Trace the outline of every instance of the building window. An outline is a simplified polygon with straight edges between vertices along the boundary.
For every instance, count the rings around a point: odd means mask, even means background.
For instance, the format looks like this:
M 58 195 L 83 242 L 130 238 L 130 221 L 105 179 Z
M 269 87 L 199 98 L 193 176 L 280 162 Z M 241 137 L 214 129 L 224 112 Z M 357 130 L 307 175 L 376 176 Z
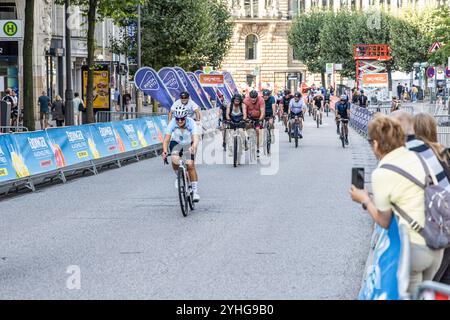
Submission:
M 248 86 L 253 87 L 257 86 L 256 85 L 256 76 L 255 76 L 251 74 L 247 74 L 246 77 L 246 81 L 248 85 Z
M 298 61 L 299 60 L 297 52 L 294 47 L 292 50 L 292 54 L 293 54 L 292 56 L 294 61 Z
M 290 18 L 291 17 L 293 17 L 305 12 L 305 1 L 303 0 L 289 0 L 288 5 L 289 3 L 289 7 L 288 9 Z
M 245 44 L 246 60 L 256 60 L 257 58 L 257 52 L 258 40 L 256 36 L 252 34 L 250 34 L 246 36 Z
M 258 10 L 259 0 L 244 0 L 244 7 L 246 15 L 246 17 L 252 17 L 250 18 L 258 17 Z
M 0 3 L 0 20 L 2 20 L 17 19 L 17 15 L 15 3 Z

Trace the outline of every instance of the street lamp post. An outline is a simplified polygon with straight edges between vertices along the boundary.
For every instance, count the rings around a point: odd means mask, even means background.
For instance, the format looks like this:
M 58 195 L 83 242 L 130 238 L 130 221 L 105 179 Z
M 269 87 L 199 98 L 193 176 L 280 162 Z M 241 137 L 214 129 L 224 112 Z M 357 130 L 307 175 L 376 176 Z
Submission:
M 137 26 L 137 69 L 141 69 L 141 5 L 142 4 L 138 3 L 138 7 Z M 141 90 L 137 89 L 136 104 L 136 110 L 137 112 L 141 112 L 142 108 L 142 101 L 143 99 Z
M 65 47 L 66 70 L 66 80 L 65 103 L 65 119 L 66 125 L 73 125 L 74 123 L 73 93 L 72 86 L 72 75 L 71 68 L 72 70 L 71 49 L 71 31 L 68 24 L 70 0 L 65 0 L 65 17 L 66 21 L 65 26 L 65 41 L 66 49 Z

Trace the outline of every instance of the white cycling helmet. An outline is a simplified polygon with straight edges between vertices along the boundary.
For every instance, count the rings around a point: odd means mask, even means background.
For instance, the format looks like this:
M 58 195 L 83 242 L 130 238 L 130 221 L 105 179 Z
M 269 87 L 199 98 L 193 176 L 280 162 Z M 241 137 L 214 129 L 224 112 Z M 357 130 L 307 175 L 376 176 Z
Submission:
M 181 118 L 185 118 L 187 115 L 188 114 L 187 109 L 184 105 L 180 105 L 176 107 L 173 113 L 174 117 L 179 119 Z

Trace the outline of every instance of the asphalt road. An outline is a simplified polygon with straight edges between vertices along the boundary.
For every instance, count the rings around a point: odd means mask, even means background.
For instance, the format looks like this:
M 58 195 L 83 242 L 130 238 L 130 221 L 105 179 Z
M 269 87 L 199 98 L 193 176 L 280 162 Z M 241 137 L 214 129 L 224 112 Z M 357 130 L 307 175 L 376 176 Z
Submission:
M 363 140 L 351 131 L 350 147 L 342 150 L 331 115 L 318 130 L 308 116 L 299 150 L 287 142 L 287 134 L 281 132 L 274 147 L 279 149 L 279 169 L 275 175 L 261 175 L 261 165 L 249 164 L 234 168 L 228 164 L 198 165 L 200 201 L 193 213 L 185 218 L 181 215 L 172 171 L 158 158 L 148 159 L 116 169 L 106 170 L 95 176 L 84 177 L 12 198 L 0 200 L 0 299 L 355 299 L 359 290 L 369 247 L 372 221 L 349 197 L 348 192 L 355 155 Z

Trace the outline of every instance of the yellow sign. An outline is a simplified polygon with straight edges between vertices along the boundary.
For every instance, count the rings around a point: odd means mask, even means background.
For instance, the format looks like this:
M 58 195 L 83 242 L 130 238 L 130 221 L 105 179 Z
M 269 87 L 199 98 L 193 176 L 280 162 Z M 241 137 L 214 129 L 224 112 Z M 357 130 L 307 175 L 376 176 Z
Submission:
M 94 70 L 93 89 L 93 109 L 109 109 L 110 107 L 109 102 L 110 98 L 109 89 L 109 70 Z M 83 85 L 84 83 L 83 91 L 83 95 L 85 106 L 87 105 L 87 79 L 88 71 L 84 70 L 83 73 Z
M 5 23 L 3 27 L 3 29 L 4 33 L 8 36 L 13 36 L 17 33 L 18 29 L 18 28 L 15 22 L 10 21 L 6 23 Z
M 87 151 L 79 151 L 81 152 L 77 152 L 77 157 L 80 159 L 88 157 L 89 155 Z

